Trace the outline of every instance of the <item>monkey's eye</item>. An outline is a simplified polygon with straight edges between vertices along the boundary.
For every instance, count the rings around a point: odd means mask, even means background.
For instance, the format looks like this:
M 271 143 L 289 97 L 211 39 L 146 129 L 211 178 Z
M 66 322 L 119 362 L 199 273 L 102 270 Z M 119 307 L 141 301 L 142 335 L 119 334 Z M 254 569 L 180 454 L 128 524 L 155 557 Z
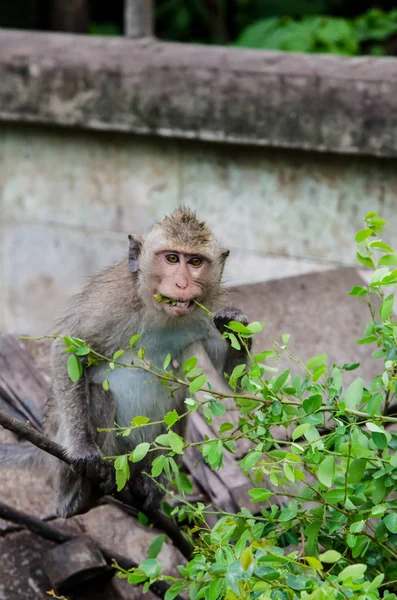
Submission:
M 195 267 L 198 267 L 202 265 L 203 263 L 203 261 L 201 257 L 197 256 L 193 256 L 189 261 L 189 265 L 190 264 Z
M 170 264 L 175 264 L 179 262 L 179 258 L 177 254 L 167 254 L 165 258 L 166 258 L 167 262 L 172 263 Z

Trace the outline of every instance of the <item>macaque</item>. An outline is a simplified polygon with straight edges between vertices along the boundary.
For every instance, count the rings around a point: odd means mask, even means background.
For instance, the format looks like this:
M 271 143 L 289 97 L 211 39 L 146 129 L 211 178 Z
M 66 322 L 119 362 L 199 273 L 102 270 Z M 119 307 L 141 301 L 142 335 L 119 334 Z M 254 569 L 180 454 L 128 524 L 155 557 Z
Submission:
M 197 219 L 194 212 L 180 208 L 160 222 L 143 238 L 129 236 L 129 256 L 93 278 L 84 290 L 72 300 L 66 316 L 59 324 L 60 333 L 81 339 L 102 355 L 110 358 L 116 350 L 129 347 L 130 336 L 140 333 L 138 347 L 145 347 L 145 360 L 156 367 L 162 368 L 165 357 L 170 353 L 174 370 L 181 375 L 184 361 L 189 357 L 189 350 L 201 344 L 217 373 L 230 373 L 236 365 L 246 361 L 246 352 L 233 349 L 221 335 L 230 319 L 247 324 L 247 317 L 238 309 L 225 307 L 225 295 L 221 283 L 224 267 L 229 251 L 221 247 L 206 224 Z M 98 428 L 128 427 L 134 416 L 146 416 L 152 421 L 161 421 L 166 413 L 175 409 L 179 413 L 186 412 L 186 389 L 179 387 L 171 392 L 158 378 L 142 369 L 123 367 L 110 370 L 106 361 L 85 368 L 78 383 L 73 383 L 68 376 L 64 341 L 56 338 L 51 351 L 52 394 L 46 410 L 45 433 L 62 445 L 74 468 L 54 459 L 57 513 L 64 518 L 88 509 L 93 503 L 92 477 L 99 474 L 104 492 L 111 490 L 113 466 L 103 473 L 103 457 L 129 453 L 142 441 L 150 442 L 166 429 L 159 424 L 133 429 L 129 437 L 117 436 L 112 432 L 98 432 Z M 149 470 L 155 454 L 150 452 L 143 461 L 131 465 L 131 489 L 146 507 L 157 508 L 163 494 L 152 480 L 142 474 Z M 128 365 L 136 361 L 136 353 L 129 349 L 119 360 Z M 185 418 L 173 426 L 175 431 L 183 436 Z M 194 301 L 201 303 L 216 315 L 213 320 Z M 106 378 L 111 387 L 106 392 L 101 385 Z

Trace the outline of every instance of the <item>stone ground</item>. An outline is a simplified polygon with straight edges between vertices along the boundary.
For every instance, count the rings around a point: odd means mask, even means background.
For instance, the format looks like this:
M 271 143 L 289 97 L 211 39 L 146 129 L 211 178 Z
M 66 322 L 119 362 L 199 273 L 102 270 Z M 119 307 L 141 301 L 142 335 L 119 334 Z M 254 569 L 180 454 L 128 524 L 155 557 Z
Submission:
M 363 284 L 360 273 L 353 269 L 338 269 L 321 273 L 311 274 L 233 288 L 230 293 L 230 304 L 242 307 L 251 320 L 266 321 L 266 327 L 254 342 L 257 351 L 271 347 L 270 338 L 280 339 L 280 333 L 291 333 L 290 348 L 303 362 L 314 355 L 326 352 L 331 362 L 361 362 L 360 374 L 367 382 L 377 371 L 377 362 L 370 358 L 371 349 L 367 346 L 358 346 L 354 341 L 363 335 L 364 328 L 369 316 L 368 307 L 359 299 L 348 296 L 347 292 L 356 284 Z M 44 600 L 48 586 L 40 569 L 41 556 L 53 545 L 26 531 L 7 532 L 8 524 L 0 522 L 0 600 Z M 144 558 L 150 541 L 157 532 L 141 526 L 131 517 L 127 516 L 114 506 L 103 506 L 92 510 L 87 514 L 68 520 L 67 526 L 91 535 L 108 547 L 139 562 Z M 39 517 L 47 517 L 53 514 L 52 492 L 40 474 L 17 471 L 10 468 L 1 471 L 0 500 Z M 152 598 L 152 594 L 142 595 L 141 588 L 135 588 L 115 578 L 108 587 L 97 592 L 91 590 L 89 598 L 93 600 L 123 600 L 129 598 Z M 164 548 L 160 557 L 166 572 L 174 572 L 176 565 L 182 562 L 181 555 L 168 543 Z M 41 371 L 48 380 L 47 361 L 48 343 L 38 345 L 28 341 L 27 348 L 34 353 Z M 0 441 L 11 441 L 12 437 L 8 432 L 0 431 Z M 81 594 L 73 598 L 79 600 L 88 597 Z M 55 525 L 65 526 L 65 522 L 54 521 Z

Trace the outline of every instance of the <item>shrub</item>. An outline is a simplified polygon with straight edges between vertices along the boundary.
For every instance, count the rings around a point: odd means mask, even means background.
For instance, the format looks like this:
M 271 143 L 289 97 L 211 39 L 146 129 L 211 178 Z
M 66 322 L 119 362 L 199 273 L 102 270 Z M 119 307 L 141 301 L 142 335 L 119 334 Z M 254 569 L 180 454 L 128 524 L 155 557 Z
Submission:
M 213 470 L 221 468 L 224 452 L 234 453 L 237 440 L 246 439 L 252 447 L 240 462 L 241 469 L 251 478 L 252 488 L 249 492 L 253 502 L 263 504 L 258 513 L 243 508 L 236 514 L 226 514 L 215 507 L 189 503 L 184 494 L 192 490 L 188 477 L 180 472 L 176 459 L 191 445 L 173 431 L 174 424 L 191 412 L 200 410 L 209 424 L 215 416 L 226 415 L 222 395 L 213 390 L 194 358 L 184 364 L 185 379 L 178 379 L 169 368 L 171 356 L 166 356 L 159 378 L 186 386 L 186 414 L 181 416 L 174 411 L 164 417 L 167 433 L 159 436 L 150 444 L 141 444 L 130 454 L 116 459 L 115 465 L 119 490 L 129 478 L 129 461 L 138 462 L 150 452 L 161 449 L 164 453 L 154 460 L 150 476 L 155 478 L 164 472 L 171 483 L 171 495 L 181 502 L 169 511 L 184 523 L 186 533 L 196 546 L 192 560 L 179 568 L 179 578 L 164 574 L 157 557 L 166 536 L 159 536 L 150 546 L 147 557 L 136 570 L 119 572 L 130 582 L 149 584 L 159 579 L 171 583 L 165 600 L 172 600 L 178 593 L 187 592 L 190 599 L 329 600 L 355 598 L 359 600 L 396 599 L 397 561 L 397 519 L 395 494 L 397 487 L 397 434 L 390 429 L 397 423 L 395 398 L 397 381 L 397 325 L 393 313 L 394 294 L 389 291 L 397 282 L 397 253 L 379 237 L 386 222 L 375 213 L 367 213 L 364 227 L 356 236 L 358 262 L 373 270 L 369 286 L 357 285 L 348 293 L 368 304 L 370 319 L 359 343 L 374 346 L 372 357 L 380 362 L 379 374 L 367 384 L 358 376 L 346 387 L 347 373 L 358 370 L 359 364 L 330 364 L 326 354 L 317 355 L 304 363 L 289 350 L 289 335 L 285 334 L 269 349 L 253 354 L 248 351 L 246 341 L 262 329 L 263 325 L 256 322 L 247 325 L 231 322 L 225 335 L 235 347 L 245 346 L 249 355 L 248 366 L 239 365 L 230 376 L 231 395 L 239 412 L 238 425 L 223 421 L 216 437 L 195 444 Z M 278 440 L 272 432 L 275 426 L 293 429 L 288 441 Z M 275 372 L 280 358 L 289 360 L 292 367 L 280 373 Z M 150 426 L 147 418 L 136 416 L 130 427 Z M 212 529 L 206 522 L 206 513 L 219 517 Z M 380 297 L 380 308 L 375 310 L 372 300 Z M 118 435 L 127 434 L 128 428 L 119 428 Z M 138 336 L 132 336 L 131 344 L 139 343 Z M 144 349 L 139 349 L 140 358 L 144 361 Z M 117 364 L 117 352 L 110 362 Z M 205 388 L 199 399 L 193 396 Z

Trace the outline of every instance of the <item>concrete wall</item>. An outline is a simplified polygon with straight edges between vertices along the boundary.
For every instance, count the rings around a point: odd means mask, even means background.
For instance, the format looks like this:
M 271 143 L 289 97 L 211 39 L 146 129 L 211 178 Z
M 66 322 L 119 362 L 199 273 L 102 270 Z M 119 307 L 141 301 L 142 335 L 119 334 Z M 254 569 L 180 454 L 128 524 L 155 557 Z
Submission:
M 126 234 L 146 231 L 154 221 L 182 203 L 196 209 L 199 215 L 210 223 L 216 232 L 232 250 L 225 280 L 231 284 L 262 281 L 345 265 L 355 265 L 355 232 L 361 227 L 364 214 L 371 210 L 379 211 L 390 223 L 385 239 L 397 246 L 397 172 L 395 159 L 325 154 L 184 141 L 111 133 L 8 124 L 1 126 L 0 141 L 0 329 L 22 333 L 41 334 L 51 329 L 54 318 L 61 312 L 68 297 L 83 286 L 87 276 L 126 254 Z

